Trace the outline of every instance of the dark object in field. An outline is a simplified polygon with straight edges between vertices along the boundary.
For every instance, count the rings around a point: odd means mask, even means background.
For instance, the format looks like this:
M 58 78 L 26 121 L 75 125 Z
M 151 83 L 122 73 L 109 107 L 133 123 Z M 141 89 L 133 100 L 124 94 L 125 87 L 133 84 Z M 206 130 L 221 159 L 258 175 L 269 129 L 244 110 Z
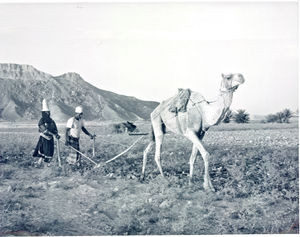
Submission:
M 132 123 L 128 121 L 125 122 L 116 124 L 113 125 L 113 128 L 115 133 L 119 133 L 132 132 L 136 130 L 136 125 L 135 125 Z
M 1 154 L 0 156 L 0 163 L 7 163 L 8 159 L 4 158 Z

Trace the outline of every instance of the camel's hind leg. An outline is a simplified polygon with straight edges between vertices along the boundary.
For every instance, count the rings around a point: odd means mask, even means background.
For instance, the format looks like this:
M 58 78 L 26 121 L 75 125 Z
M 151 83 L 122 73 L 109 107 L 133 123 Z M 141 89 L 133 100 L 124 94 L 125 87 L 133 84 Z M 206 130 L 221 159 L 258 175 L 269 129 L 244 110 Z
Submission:
M 160 162 L 161 145 L 162 145 L 163 138 L 165 131 L 165 125 L 164 125 L 160 116 L 155 117 L 157 118 L 151 118 L 152 128 L 152 136 L 153 134 L 152 140 L 148 145 L 144 151 L 143 160 L 142 174 L 141 179 L 143 180 L 145 176 L 145 168 L 146 166 L 148 153 L 149 153 L 151 149 L 155 142 L 156 147 L 155 152 L 155 160 L 159 170 L 162 176 L 164 176 L 163 173 Z
M 145 176 L 145 169 L 147 161 L 147 156 L 150 151 L 152 147 L 155 142 L 153 141 L 151 141 L 148 145 L 144 151 L 143 158 L 142 174 L 141 179 L 144 180 Z
M 163 135 L 159 135 L 161 136 L 156 137 L 155 136 L 156 140 L 155 142 L 153 141 L 150 142 L 144 151 L 143 160 L 142 174 L 141 179 L 144 180 L 145 174 L 145 168 L 146 166 L 148 153 L 149 153 L 151 149 L 154 144 L 154 143 L 156 144 L 155 155 L 155 161 L 157 165 L 161 175 L 164 177 L 162 169 L 160 162 L 160 157 L 162 141 Z
M 198 151 L 198 150 L 197 146 L 193 144 L 192 152 L 191 154 L 189 164 L 190 162 L 190 170 L 189 181 L 189 185 L 193 184 L 192 183 L 193 169 L 194 163 L 196 159 Z
M 155 161 L 161 174 L 163 178 L 164 177 L 160 161 L 161 149 L 162 144 L 165 131 L 165 126 L 160 116 L 155 117 L 157 118 L 152 119 L 152 124 L 155 141 Z

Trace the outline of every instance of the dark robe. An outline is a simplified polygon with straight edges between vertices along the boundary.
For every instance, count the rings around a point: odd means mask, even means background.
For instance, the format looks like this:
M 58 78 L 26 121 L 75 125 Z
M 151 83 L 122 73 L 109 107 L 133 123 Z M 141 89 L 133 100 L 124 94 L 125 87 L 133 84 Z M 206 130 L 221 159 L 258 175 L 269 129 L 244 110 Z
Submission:
M 52 134 L 56 135 L 58 134 L 57 127 L 54 121 L 50 117 L 50 116 L 42 112 L 42 117 L 39 121 L 38 125 L 41 136 L 40 136 L 34 152 L 33 155 L 35 157 L 43 157 L 45 162 L 50 162 L 50 160 L 53 156 L 54 152 L 54 141 L 53 136 Z

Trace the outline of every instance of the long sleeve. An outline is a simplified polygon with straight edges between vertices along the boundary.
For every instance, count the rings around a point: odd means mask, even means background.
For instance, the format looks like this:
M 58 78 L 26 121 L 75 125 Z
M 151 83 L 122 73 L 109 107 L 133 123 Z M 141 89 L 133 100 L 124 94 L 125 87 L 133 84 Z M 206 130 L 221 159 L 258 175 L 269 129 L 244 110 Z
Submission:
M 38 123 L 39 132 L 42 133 L 44 133 L 46 130 L 47 129 L 44 122 L 42 118 L 41 118 Z
M 52 119 L 52 123 L 51 121 L 50 126 L 48 126 L 48 131 L 54 134 L 54 135 L 58 134 L 58 132 L 56 124 Z

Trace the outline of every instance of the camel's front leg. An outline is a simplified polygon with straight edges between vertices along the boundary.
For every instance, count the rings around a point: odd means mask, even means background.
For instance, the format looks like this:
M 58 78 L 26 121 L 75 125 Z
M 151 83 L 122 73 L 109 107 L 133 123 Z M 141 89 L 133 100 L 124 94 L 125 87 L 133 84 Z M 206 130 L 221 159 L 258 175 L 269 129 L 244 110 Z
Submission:
M 204 189 L 214 191 L 214 189 L 211 182 L 209 174 L 209 160 L 210 156 L 209 154 L 204 147 L 202 143 L 194 131 L 188 130 L 185 135 L 186 135 L 187 139 L 188 137 L 198 149 L 204 161 L 205 170 L 204 177 Z
M 203 156 L 201 151 L 201 154 L 203 158 L 205 167 L 204 182 L 204 189 L 207 190 L 215 191 L 215 190 L 211 182 L 211 180 L 209 174 L 209 164 L 210 154 L 207 152 L 202 152 L 204 153 Z
M 190 170 L 189 181 L 189 185 L 193 184 L 192 183 L 193 169 L 193 168 L 196 157 L 197 157 L 198 149 L 196 145 L 193 145 L 192 152 L 191 154 L 189 164 L 190 162 Z

